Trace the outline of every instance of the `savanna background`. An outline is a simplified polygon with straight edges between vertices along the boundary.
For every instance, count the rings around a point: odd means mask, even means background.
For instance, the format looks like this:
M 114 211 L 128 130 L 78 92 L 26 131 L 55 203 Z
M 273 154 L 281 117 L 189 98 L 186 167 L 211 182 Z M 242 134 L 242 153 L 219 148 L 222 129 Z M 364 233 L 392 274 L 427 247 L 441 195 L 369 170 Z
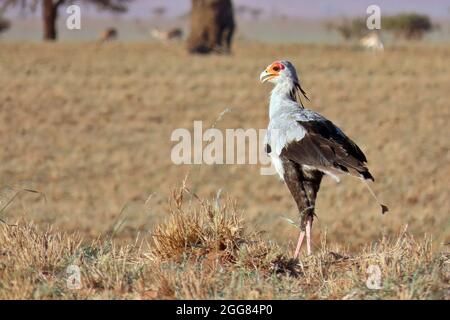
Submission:
M 308 1 L 233 1 L 236 29 L 230 53 L 191 54 L 185 47 L 190 28 L 190 0 L 171 1 L 125 1 L 126 13 L 99 9 L 89 1 L 78 1 L 82 11 L 82 30 L 65 29 L 66 12 L 60 8 L 57 41 L 42 41 L 41 2 L 35 8 L 13 1 L 6 7 L 2 18 L 8 25 L 0 35 L 0 219 L 0 298 L 7 299 L 198 299 L 202 298 L 285 299 L 376 299 L 380 298 L 429 299 L 450 299 L 449 277 L 450 207 L 449 181 L 450 59 L 450 3 L 443 1 L 396 3 L 381 0 L 382 17 L 411 11 L 429 16 L 433 27 L 417 37 L 402 37 L 401 32 L 380 31 L 385 51 L 366 50 L 359 43 L 359 34 L 346 39 L 340 31 L 349 20 L 366 18 L 366 2 Z M 260 175 L 260 165 L 174 165 L 171 160 L 171 132 L 178 128 L 193 129 L 193 121 L 202 120 L 204 128 L 267 128 L 269 86 L 258 83 L 259 74 L 270 62 L 283 58 L 294 62 L 311 101 L 305 105 L 325 115 L 352 137 L 366 154 L 376 182 L 373 187 L 391 210 L 384 216 L 363 185 L 355 179 L 345 178 L 338 184 L 326 177 L 319 193 L 313 230 L 314 255 L 302 255 L 300 262 L 290 259 L 299 229 L 287 221 L 299 219 L 293 199 L 279 177 Z M 178 26 L 183 32 L 183 39 L 161 40 L 151 35 L 152 28 L 166 30 Z M 368 266 L 377 265 L 381 270 L 381 290 L 367 289 Z M 69 265 L 80 267 L 81 289 L 72 289 L 67 285 L 73 275 L 66 272 Z M 117 36 L 98 41 L 101 31 L 114 26 Z

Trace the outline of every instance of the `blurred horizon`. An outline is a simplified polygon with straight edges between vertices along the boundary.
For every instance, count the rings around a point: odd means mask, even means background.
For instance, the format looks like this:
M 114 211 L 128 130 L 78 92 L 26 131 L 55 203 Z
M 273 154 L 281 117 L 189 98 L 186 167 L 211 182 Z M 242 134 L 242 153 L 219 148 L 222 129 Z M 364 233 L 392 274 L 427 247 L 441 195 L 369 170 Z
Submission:
M 402 1 L 382 0 L 377 1 L 369 0 L 349 0 L 341 3 L 335 0 L 318 0 L 313 2 L 305 0 L 280 0 L 275 3 L 269 0 L 233 0 L 237 24 L 237 39 L 269 42 L 338 43 L 342 41 L 338 33 L 326 30 L 325 21 L 336 21 L 344 18 L 367 17 L 366 8 L 373 3 L 380 6 L 382 15 L 411 12 L 428 15 L 440 28 L 431 32 L 424 37 L 424 41 L 439 42 L 450 42 L 450 1 L 433 0 L 424 2 L 419 0 Z M 58 21 L 60 40 L 65 41 L 78 41 L 95 40 L 105 28 L 114 27 L 119 31 L 119 40 L 124 41 L 147 41 L 152 39 L 150 33 L 151 29 L 156 28 L 164 29 L 178 27 L 188 32 L 189 28 L 189 22 L 190 0 L 175 0 L 171 1 L 157 0 L 146 1 L 142 0 L 135 0 L 129 4 L 127 13 L 120 14 L 104 11 L 99 11 L 94 5 L 82 5 L 82 30 L 67 30 L 64 25 L 65 10 L 61 9 Z M 39 8 L 34 13 L 16 8 L 7 10 L 5 16 L 12 21 L 11 29 L 0 36 L 3 41 L 38 41 L 42 38 L 41 31 L 41 21 Z M 155 8 L 164 8 L 164 12 L 158 14 L 154 12 Z
M 346 2 L 333 0 L 317 0 L 313 2 L 306 0 L 279 0 L 275 3 L 270 0 L 233 0 L 235 9 L 241 6 L 245 6 L 251 8 L 258 8 L 262 10 L 261 17 L 269 18 L 273 16 L 284 16 L 294 18 L 321 19 L 358 16 L 365 13 L 367 7 L 374 4 L 380 6 L 382 14 L 393 14 L 403 12 L 413 12 L 426 14 L 433 18 L 440 20 L 450 18 L 450 0 L 431 0 L 427 1 L 417 0 L 402 0 L 398 1 L 386 0 L 379 0 L 375 2 L 372 0 L 346 0 Z M 169 2 L 162 0 L 135 0 L 129 4 L 127 12 L 122 16 L 132 18 L 140 17 L 138 18 L 151 17 L 153 8 L 165 7 L 167 11 L 163 14 L 168 18 L 178 17 L 189 12 L 191 0 L 173 0 Z M 100 11 L 90 4 L 83 13 L 89 16 L 115 16 L 116 14 L 110 12 Z M 17 9 L 7 11 L 6 16 L 10 18 L 19 18 L 24 15 Z M 32 16 L 39 13 L 26 13 Z

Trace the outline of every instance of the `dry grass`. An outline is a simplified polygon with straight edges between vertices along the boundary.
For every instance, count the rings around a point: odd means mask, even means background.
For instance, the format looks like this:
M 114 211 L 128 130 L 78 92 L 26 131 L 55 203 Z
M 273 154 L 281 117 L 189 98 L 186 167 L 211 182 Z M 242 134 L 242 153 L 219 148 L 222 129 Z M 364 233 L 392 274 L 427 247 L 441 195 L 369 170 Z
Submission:
M 139 248 L 134 245 L 117 247 L 110 241 L 105 239 L 82 245 L 78 235 L 57 233 L 51 229 L 41 230 L 32 224 L 23 222 L 16 226 L 2 226 L 0 241 L 2 245 L 0 253 L 0 299 L 73 299 L 100 298 L 104 299 L 121 298 L 133 298 L 138 297 L 134 291 L 139 289 L 140 282 L 143 278 L 144 263 L 139 260 Z M 78 290 L 70 289 L 67 284 L 69 279 L 68 268 L 71 265 L 79 266 L 82 271 L 81 281 L 82 289 Z
M 4 44 L 0 45 L 0 162 L 1 200 L 3 204 L 15 198 L 0 214 L 0 218 L 11 223 L 21 221 L 18 227 L 1 226 L 1 297 L 75 298 L 145 298 L 218 297 L 276 298 L 411 297 L 415 298 L 448 297 L 448 288 L 439 273 L 450 234 L 448 177 L 450 173 L 449 146 L 449 102 L 450 47 L 443 45 L 403 45 L 389 48 L 380 56 L 347 47 L 302 45 L 238 44 L 232 56 L 193 57 L 186 54 L 183 47 L 173 45 L 111 43 L 103 46 L 88 44 Z M 287 257 L 298 231 L 281 217 L 297 220 L 295 206 L 286 188 L 273 176 L 260 176 L 258 166 L 174 166 L 170 160 L 170 133 L 177 128 L 192 128 L 194 120 L 203 120 L 207 126 L 226 108 L 231 109 L 218 124 L 218 128 L 265 128 L 267 124 L 267 96 L 270 88 L 258 84 L 258 76 L 262 68 L 277 58 L 288 58 L 296 64 L 312 102 L 308 105 L 331 119 L 357 141 L 368 157 L 370 167 L 377 181 L 375 188 L 392 210 L 384 217 L 363 186 L 350 178 L 337 185 L 326 178 L 319 194 L 313 241 L 316 255 L 303 259 L 303 270 Z M 167 191 L 190 171 L 190 195 L 197 194 L 202 199 L 214 198 L 219 190 L 237 203 L 243 215 L 237 215 L 233 204 L 217 211 L 215 200 L 209 204 L 189 198 L 196 206 L 189 210 L 177 208 L 177 197 Z M 79 292 L 68 291 L 64 284 L 65 268 L 72 258 L 83 266 L 85 286 Z M 368 263 L 377 262 L 382 266 L 386 287 L 377 292 L 366 289 L 363 281 Z M 150 248 L 134 245 L 136 238 L 149 240 Z M 67 235 L 57 235 L 45 229 L 47 224 Z M 19 259 L 30 259 L 33 263 L 22 266 Z M 24 189 L 35 190 L 42 193 L 16 192 Z M 397 235 L 408 224 L 408 234 Z M 155 237 L 148 238 L 152 229 Z
M 21 223 L 17 226 L 1 225 L 0 242 L 2 246 L 0 258 L 0 299 L 94 299 L 98 298 L 143 299 L 391 299 L 449 299 L 450 253 L 433 254 L 431 241 L 427 238 L 417 241 L 403 230 L 395 239 L 383 238 L 355 254 L 337 246 L 332 247 L 324 240 L 314 255 L 301 257 L 300 263 L 288 258 L 288 253 L 254 233 L 246 231 L 242 218 L 230 204 L 214 208 L 210 202 L 200 200 L 183 187 L 174 194 L 173 203 L 168 219 L 154 230 L 148 243 L 138 240 L 132 245 L 117 247 L 110 238 L 100 239 L 88 244 L 82 244 L 78 235 L 59 234 L 50 229 L 42 231 L 32 224 Z M 377 265 L 381 271 L 381 290 L 372 290 L 365 287 L 369 265 Z M 69 265 L 77 265 L 81 271 L 81 290 L 69 289 L 66 284 L 68 277 L 66 270 Z M 186 205 L 183 200 L 186 196 L 190 199 Z

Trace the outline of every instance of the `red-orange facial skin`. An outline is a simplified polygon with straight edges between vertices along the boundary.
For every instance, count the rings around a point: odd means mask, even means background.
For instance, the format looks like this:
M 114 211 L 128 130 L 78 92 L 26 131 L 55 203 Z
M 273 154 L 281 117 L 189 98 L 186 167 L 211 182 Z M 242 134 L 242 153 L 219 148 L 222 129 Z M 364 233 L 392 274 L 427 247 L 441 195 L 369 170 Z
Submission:
M 280 71 L 285 69 L 285 66 L 281 63 L 277 61 L 273 63 L 272 63 L 270 67 L 269 68 L 268 72 L 274 75 L 279 75 L 279 73 Z
M 280 72 L 285 69 L 285 66 L 281 63 L 278 61 L 276 61 L 272 63 L 265 71 L 267 75 L 265 80 L 264 81 L 264 82 L 269 80 L 275 77 L 279 76 Z
M 286 68 L 286 66 L 279 61 L 276 61 L 271 64 L 261 73 L 260 80 L 263 83 L 269 81 L 274 78 L 280 76 L 280 72 Z

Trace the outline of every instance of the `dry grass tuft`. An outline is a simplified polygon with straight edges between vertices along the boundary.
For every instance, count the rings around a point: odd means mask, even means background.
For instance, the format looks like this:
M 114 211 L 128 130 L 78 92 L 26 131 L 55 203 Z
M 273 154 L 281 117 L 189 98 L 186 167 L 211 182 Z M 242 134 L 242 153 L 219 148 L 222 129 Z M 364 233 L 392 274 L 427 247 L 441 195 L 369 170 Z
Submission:
M 267 255 L 270 250 L 254 233 L 245 233 L 242 216 L 237 211 L 236 204 L 229 200 L 225 201 L 224 205 L 220 205 L 220 198 L 210 202 L 203 200 L 184 186 L 172 192 L 168 219 L 157 227 L 152 234 L 152 239 L 149 256 L 155 261 L 165 261 L 170 260 L 179 261 L 186 258 L 211 260 L 211 257 L 220 258 L 221 263 L 233 263 L 242 262 L 239 258 L 242 253 L 250 259 L 244 263 L 256 264 L 256 260 L 260 260 Z M 187 194 L 191 199 L 186 208 L 184 200 Z M 196 201 L 198 205 L 192 204 L 192 198 Z

